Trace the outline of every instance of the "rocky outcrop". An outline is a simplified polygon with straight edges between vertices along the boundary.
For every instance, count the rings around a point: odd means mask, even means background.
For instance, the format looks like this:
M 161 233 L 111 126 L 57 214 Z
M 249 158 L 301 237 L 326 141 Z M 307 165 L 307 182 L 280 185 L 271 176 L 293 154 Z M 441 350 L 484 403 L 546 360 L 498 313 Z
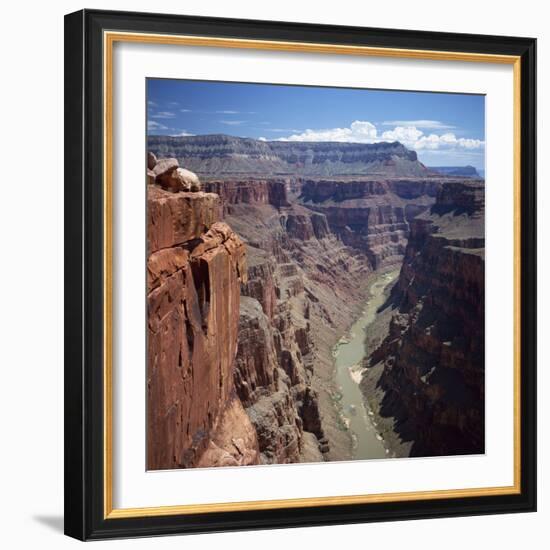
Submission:
M 234 181 L 210 181 L 206 182 L 205 190 L 219 194 L 226 209 L 227 213 L 231 213 L 231 205 L 240 204 L 257 204 L 272 205 L 276 207 L 281 207 L 290 206 L 287 199 L 286 190 L 287 180 L 274 178 L 272 179 L 254 179 Z
M 356 302 L 351 297 L 358 297 L 366 288 L 366 275 L 370 272 L 366 257 L 344 245 L 330 230 L 325 215 L 292 202 L 288 196 L 288 183 L 275 195 L 249 192 L 250 180 L 217 180 L 214 188 L 222 198 L 225 219 L 244 240 L 247 247 L 248 279 L 241 289 L 241 311 L 235 381 L 237 392 L 257 432 L 262 464 L 350 458 L 351 436 L 342 426 L 332 400 L 332 357 L 329 350 L 352 315 Z
M 256 433 L 235 391 L 234 372 L 239 320 L 240 284 L 246 282 L 245 246 L 229 226 L 219 220 L 221 211 L 219 197 L 211 193 L 172 192 L 155 185 L 148 185 L 147 232 L 148 259 L 147 264 L 147 390 L 148 396 L 147 419 L 147 464 L 149 469 L 157 469 L 256 464 L 260 460 Z
M 173 192 L 186 191 L 201 191 L 201 184 L 197 175 L 190 171 L 180 167 L 177 159 L 173 158 L 169 158 L 157 160 L 153 153 L 149 153 L 148 158 L 148 168 L 147 173 L 148 179 L 148 183 L 155 183 L 165 189 Z
M 223 136 L 199 136 L 195 138 L 149 137 L 155 153 L 147 158 L 148 316 L 148 468 L 156 469 L 351 459 L 352 437 L 339 416 L 331 349 L 358 312 L 367 295 L 369 275 L 380 268 L 405 261 L 390 301 L 394 311 L 388 333 L 371 357 L 367 373 L 377 370 L 378 414 L 380 424 L 406 442 L 395 454 L 427 455 L 475 452 L 482 447 L 483 419 L 482 336 L 478 324 L 483 312 L 483 192 L 480 181 L 430 175 L 411 152 L 398 143 L 369 146 L 357 144 L 266 143 Z M 200 166 L 201 180 L 186 169 Z
M 411 232 L 399 278 L 390 299 L 395 308 L 389 327 L 389 334 L 371 356 L 363 381 L 363 387 L 381 427 L 396 434 L 395 452 L 399 455 L 425 456 L 480 453 L 484 452 L 484 183 L 480 181 L 444 183 L 432 208 L 411 222 Z M 375 391 L 372 386 L 372 375 L 378 369 L 379 373 Z
M 339 178 L 337 179 L 303 179 L 300 186 L 299 200 L 303 205 L 324 215 L 331 230 L 347 245 L 360 250 L 367 255 L 373 270 L 400 262 L 405 252 L 409 229 L 409 223 L 414 217 L 427 209 L 435 201 L 435 197 L 442 183 L 439 178 L 397 178 L 393 179 L 365 178 L 359 179 Z
M 248 282 L 242 288 L 239 340 L 235 376 L 237 392 L 252 422 L 256 429 L 263 463 L 285 463 L 300 462 L 305 443 L 304 432 L 311 432 L 318 448 L 325 442 L 316 393 L 311 386 L 311 374 L 306 370 L 310 360 L 309 324 L 292 317 L 292 308 L 286 300 L 279 300 L 282 284 L 281 277 L 287 279 L 297 275 L 296 270 L 280 269 L 273 260 L 253 250 Z M 293 263 L 285 266 L 294 267 Z M 323 450 L 328 451 L 328 445 Z
M 268 175 L 281 176 L 314 175 L 318 176 L 372 174 L 379 174 L 389 176 L 411 175 L 422 176 L 428 174 L 426 167 L 418 161 L 416 152 L 410 150 L 398 142 L 383 142 L 372 144 L 329 142 L 299 142 L 263 141 L 226 135 L 176 136 L 148 136 L 148 148 L 159 157 L 173 157 L 178 159 L 181 163 L 202 176 L 234 176 Z

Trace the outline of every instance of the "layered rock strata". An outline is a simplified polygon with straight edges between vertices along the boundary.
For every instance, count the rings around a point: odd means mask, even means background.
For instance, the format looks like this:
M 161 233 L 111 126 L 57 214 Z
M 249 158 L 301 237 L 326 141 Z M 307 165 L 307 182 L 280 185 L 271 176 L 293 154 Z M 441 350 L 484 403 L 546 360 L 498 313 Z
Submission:
M 407 175 L 424 176 L 430 172 L 418 159 L 416 152 L 410 150 L 398 142 L 389 143 L 383 142 L 372 144 L 332 142 L 300 142 L 264 141 L 219 134 L 217 135 L 187 136 L 174 137 L 168 136 L 149 136 L 148 143 L 150 150 L 160 157 L 174 157 L 201 176 L 247 177 L 254 176 L 292 176 L 303 175 L 308 176 L 354 175 L 375 174 L 397 176 Z
M 149 469 L 157 469 L 255 464 L 259 462 L 259 450 L 256 432 L 249 419 L 235 390 L 234 371 L 237 348 L 241 283 L 245 283 L 247 275 L 244 244 L 228 225 L 220 221 L 221 206 L 218 195 L 202 192 L 168 191 L 154 184 L 148 186 L 147 229 L 147 389 L 148 397 L 147 420 L 147 464 Z
M 365 255 L 344 245 L 330 230 L 325 215 L 289 201 L 287 180 L 284 186 L 277 178 L 270 180 L 261 180 L 256 194 L 250 191 L 251 181 L 234 179 L 204 184 L 209 189 L 215 189 L 222 198 L 225 219 L 247 244 L 248 282 L 242 285 L 241 312 L 235 383 L 238 394 L 256 430 L 263 464 L 350 458 L 351 444 L 350 434 L 343 428 L 333 401 L 334 390 L 331 348 L 353 314 L 358 302 L 354 300 L 366 292 L 369 264 Z
M 371 354 L 362 384 L 369 406 L 375 414 L 386 441 L 397 456 L 420 456 L 484 453 L 484 183 L 480 181 L 445 183 L 438 193 L 436 202 L 430 210 L 411 221 L 411 232 L 399 278 L 387 305 L 394 308 L 388 334 L 379 347 Z
M 367 255 L 373 270 L 389 266 L 401 262 L 406 249 L 410 220 L 427 209 L 434 203 L 436 194 L 441 185 L 440 178 L 411 178 L 381 179 L 363 178 L 359 179 L 339 178 L 337 179 L 303 179 L 300 185 L 300 193 L 298 199 L 303 205 L 324 215 L 332 232 L 340 238 L 342 242 L 361 251 Z

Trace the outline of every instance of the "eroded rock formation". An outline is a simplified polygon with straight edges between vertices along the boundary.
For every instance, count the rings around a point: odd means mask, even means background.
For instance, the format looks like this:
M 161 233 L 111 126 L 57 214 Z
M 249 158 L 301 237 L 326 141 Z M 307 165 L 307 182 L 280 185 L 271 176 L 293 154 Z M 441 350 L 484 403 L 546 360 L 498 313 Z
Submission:
M 241 282 L 246 282 L 245 246 L 230 227 L 219 221 L 221 209 L 218 195 L 200 192 L 167 191 L 156 185 L 148 185 L 147 257 L 148 354 L 147 388 L 148 396 L 147 464 L 149 469 L 161 469 L 203 466 L 255 464 L 260 460 L 256 433 L 236 393 L 233 379 L 237 342 Z
M 478 329 L 483 316 L 483 184 L 474 180 L 430 174 L 411 151 L 398 144 L 277 144 L 217 136 L 175 138 L 150 136 L 149 142 L 154 153 L 147 157 L 148 205 L 148 439 L 148 466 L 153 469 L 351 459 L 352 441 L 335 404 L 332 348 L 361 307 L 367 294 L 369 276 L 378 269 L 404 263 L 390 302 L 394 310 L 388 334 L 370 360 L 365 390 L 378 395 L 380 426 L 395 435 L 397 455 L 452 454 L 458 452 L 476 452 L 483 446 L 483 336 Z M 199 170 L 202 181 L 186 168 Z
M 149 136 L 148 143 L 150 150 L 160 157 L 174 157 L 201 176 L 247 177 L 254 176 L 308 175 L 314 176 L 381 174 L 396 176 L 409 175 L 422 176 L 429 173 L 428 169 L 418 161 L 416 152 L 410 150 L 398 142 L 389 143 L 383 142 L 372 144 L 329 142 L 288 142 L 272 141 L 268 142 L 226 135 L 174 136 Z
M 395 308 L 386 338 L 372 354 L 362 384 L 388 443 L 397 456 L 409 455 L 420 456 L 482 453 L 484 448 L 484 184 L 481 180 L 444 183 L 438 193 L 436 202 L 430 210 L 412 220 L 410 236 L 400 276 L 387 305 Z
M 225 219 L 247 244 L 248 282 L 242 285 L 241 312 L 236 372 L 236 389 L 257 431 L 262 463 L 277 463 L 342 459 L 350 457 L 351 443 L 349 433 L 342 429 L 336 409 L 332 401 L 332 357 L 329 350 L 354 313 L 357 302 L 349 298 L 361 296 L 365 292 L 367 276 L 370 272 L 369 262 L 364 254 L 345 245 L 330 230 L 325 215 L 293 202 L 287 193 L 292 182 L 275 178 L 259 180 L 256 188 L 251 180 L 228 179 L 205 183 L 206 188 L 217 191 L 222 199 Z
M 441 180 L 437 178 L 397 178 L 393 179 L 365 178 L 358 179 L 343 178 L 333 179 L 305 179 L 301 182 L 299 200 L 304 206 L 324 214 L 331 230 L 346 244 L 362 251 L 367 255 L 373 270 L 400 262 L 405 252 L 409 229 L 409 222 L 416 216 L 427 209 L 435 200 L 436 193 L 441 186 Z

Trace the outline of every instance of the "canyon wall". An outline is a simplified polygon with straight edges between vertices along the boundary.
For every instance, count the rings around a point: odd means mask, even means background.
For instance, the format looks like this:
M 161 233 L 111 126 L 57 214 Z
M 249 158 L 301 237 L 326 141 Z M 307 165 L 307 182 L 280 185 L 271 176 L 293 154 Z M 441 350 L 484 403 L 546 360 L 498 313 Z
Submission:
M 357 303 L 351 299 L 364 293 L 370 268 L 366 256 L 343 244 L 330 230 L 325 216 L 292 202 L 287 195 L 288 182 L 275 178 L 256 181 L 232 179 L 205 182 L 206 189 L 217 192 L 221 198 L 226 220 L 246 243 L 248 267 L 247 282 L 241 286 L 241 309 L 235 379 L 237 392 L 257 432 L 262 463 L 277 463 L 331 460 L 350 458 L 351 437 L 342 427 L 333 401 L 331 347 L 353 314 Z
M 361 251 L 367 255 L 373 270 L 401 262 L 406 248 L 410 222 L 414 217 L 423 212 L 435 201 L 435 197 L 443 181 L 438 178 L 364 178 L 358 179 L 343 178 L 333 179 L 302 179 L 298 199 L 303 205 L 324 215 L 332 232 L 338 236 L 344 243 Z
M 166 190 L 162 186 L 172 187 L 159 177 L 147 188 L 147 398 L 147 468 L 152 469 L 255 464 L 259 462 L 259 449 L 256 433 L 235 390 L 234 367 L 237 347 L 241 282 L 246 282 L 245 247 L 237 235 L 224 223 L 220 222 L 221 208 L 219 196 L 210 193 Z
M 387 336 L 370 357 L 362 382 L 368 405 L 374 412 L 387 443 L 397 456 L 421 456 L 484 453 L 484 447 L 484 206 L 484 182 L 466 180 L 445 183 L 438 192 L 436 202 L 430 209 L 411 221 L 411 231 L 400 276 L 385 307 L 394 307 Z
M 201 176 L 250 176 L 309 175 L 323 176 L 353 174 L 382 174 L 396 176 L 426 176 L 430 171 L 418 160 L 416 152 L 410 150 L 398 142 L 389 143 L 383 142 L 372 144 L 332 142 L 297 142 L 267 141 L 224 135 L 202 135 L 200 136 L 148 136 L 148 148 L 158 156 L 177 158 L 181 164 L 196 172 Z
M 415 155 L 399 144 L 380 144 L 376 147 L 353 144 L 278 144 L 206 135 L 196 139 L 150 137 L 150 144 L 201 160 L 204 178 L 180 167 L 177 158 L 157 160 L 153 153 L 148 157 L 148 261 L 147 265 L 148 343 L 148 467 L 152 469 L 343 460 L 352 458 L 352 439 L 339 410 L 332 348 L 366 302 L 371 276 L 382 268 L 403 264 L 399 279 L 388 302 L 393 312 L 386 336 L 371 356 L 363 383 L 364 393 L 376 394 L 374 408 L 382 428 L 395 436 L 395 456 L 477 452 L 483 445 L 483 335 L 478 326 L 483 316 L 483 184 L 477 180 L 426 174 Z M 285 175 L 285 170 L 322 173 L 350 168 L 358 161 L 364 171 L 383 166 L 384 174 L 352 176 Z M 266 158 L 285 167 L 279 175 L 227 175 L 225 170 L 245 167 L 243 159 L 254 169 L 265 169 Z M 412 175 L 392 174 L 408 162 Z M 313 162 L 330 168 L 310 168 Z

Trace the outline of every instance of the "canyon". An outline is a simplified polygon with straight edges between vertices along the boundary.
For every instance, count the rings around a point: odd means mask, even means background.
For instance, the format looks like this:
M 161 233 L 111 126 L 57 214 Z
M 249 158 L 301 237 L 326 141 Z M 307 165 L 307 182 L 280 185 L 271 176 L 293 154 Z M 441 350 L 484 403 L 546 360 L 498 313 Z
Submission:
M 483 180 L 431 172 L 401 143 L 357 144 L 265 142 L 228 136 L 148 137 L 147 182 L 147 306 L 148 310 L 147 425 L 147 468 L 156 469 L 329 461 L 370 457 L 358 454 L 349 407 L 344 406 L 335 368 L 335 350 L 368 304 L 377 281 L 391 271 L 393 279 L 383 286 L 384 304 L 371 310 L 377 341 L 367 341 L 368 356 L 358 362 L 355 385 L 363 398 L 367 421 L 375 417 L 376 433 L 386 456 L 399 456 L 477 452 L 483 443 L 483 335 L 478 329 L 483 323 Z
M 480 181 L 450 182 L 442 187 L 432 208 L 413 220 L 400 276 L 385 304 L 385 336 L 377 346 L 370 343 L 374 349 L 364 363 L 366 369 L 361 383 L 368 400 L 369 409 L 376 418 L 378 428 L 394 456 L 420 456 L 478 454 L 484 453 L 484 254 L 485 240 L 484 217 L 484 183 Z

